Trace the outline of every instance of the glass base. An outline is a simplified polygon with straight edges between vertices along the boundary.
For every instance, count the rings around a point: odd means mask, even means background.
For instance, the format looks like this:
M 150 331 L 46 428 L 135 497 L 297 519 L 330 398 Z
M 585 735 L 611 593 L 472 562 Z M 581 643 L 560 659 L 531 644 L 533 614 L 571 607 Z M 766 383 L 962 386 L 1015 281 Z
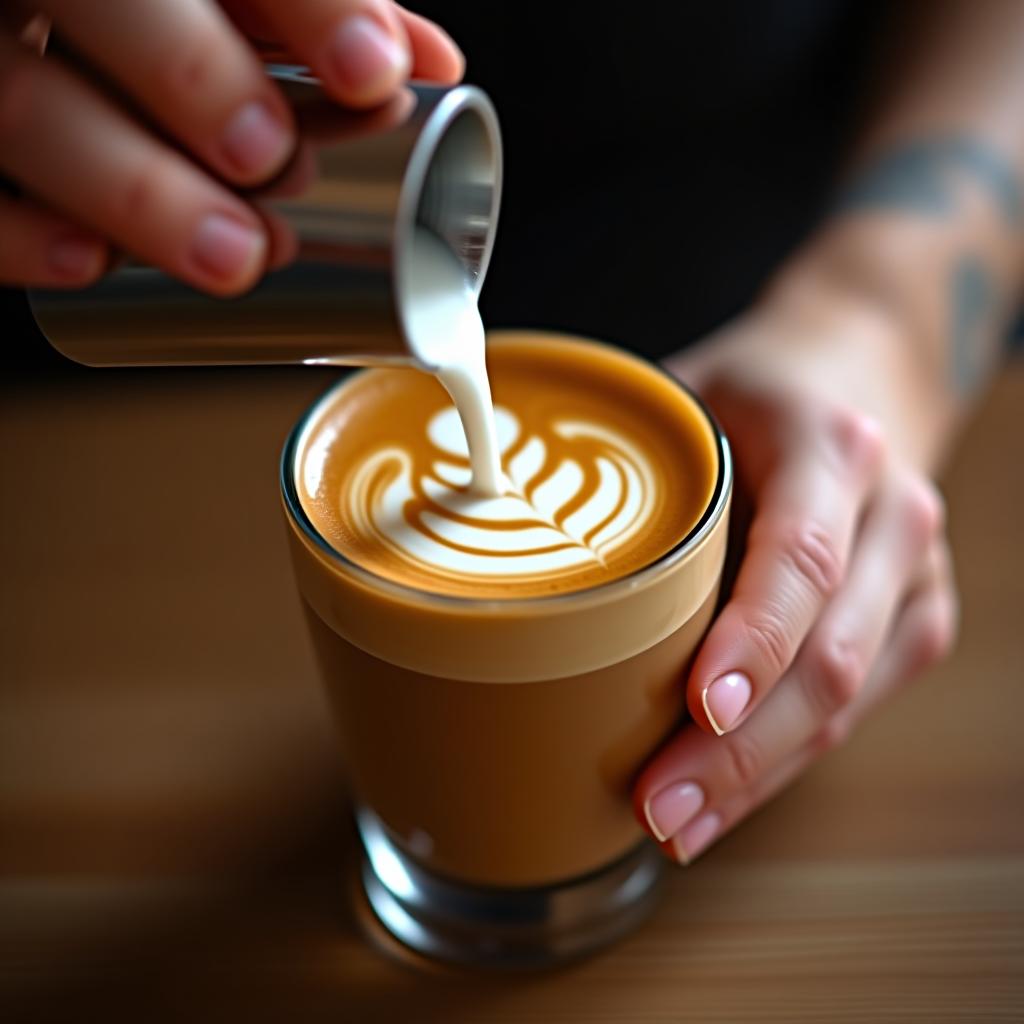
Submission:
M 593 953 L 634 929 L 655 908 L 666 859 L 646 839 L 625 856 L 598 871 L 560 884 L 533 888 L 477 887 L 442 878 L 412 860 L 390 841 L 379 819 L 364 807 L 355 814 L 364 849 L 362 885 L 370 907 L 388 932 L 406 946 L 430 958 L 466 966 L 514 969 L 549 967 Z

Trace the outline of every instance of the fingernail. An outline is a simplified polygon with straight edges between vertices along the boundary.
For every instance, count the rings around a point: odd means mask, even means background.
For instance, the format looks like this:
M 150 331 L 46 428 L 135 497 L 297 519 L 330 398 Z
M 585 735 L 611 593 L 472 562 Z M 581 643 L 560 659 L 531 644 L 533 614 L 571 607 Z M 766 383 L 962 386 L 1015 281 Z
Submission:
M 289 128 L 263 101 L 251 101 L 238 110 L 228 122 L 222 136 L 222 147 L 228 160 L 236 170 L 244 174 L 255 174 L 268 173 L 276 168 L 284 159 L 290 149 L 291 141 Z
M 263 259 L 266 243 L 262 235 L 252 228 L 222 214 L 214 213 L 206 216 L 201 222 L 193 238 L 191 253 L 193 260 L 205 274 L 225 282 L 247 277 Z
M 53 271 L 60 276 L 69 280 L 87 280 L 101 273 L 106 255 L 106 246 L 94 236 L 83 232 L 67 232 L 60 235 L 50 243 L 47 253 L 48 264 Z
M 683 865 L 688 865 L 707 848 L 717 835 L 721 827 L 721 819 L 719 814 L 715 812 L 709 812 L 700 816 L 673 839 L 673 845 L 676 857 Z
M 643 808 L 650 828 L 659 841 L 664 842 L 672 835 L 678 831 L 698 813 L 704 802 L 704 794 L 700 786 L 691 782 L 671 784 L 650 797 Z
M 368 91 L 383 78 L 403 75 L 407 72 L 408 57 L 404 48 L 375 20 L 365 15 L 355 15 L 343 21 L 336 29 L 328 49 L 328 59 L 337 78 L 346 89 L 359 93 Z
M 717 735 L 723 735 L 735 724 L 749 703 L 752 692 L 750 680 L 742 673 L 732 672 L 715 680 L 703 691 L 702 700 L 704 710 Z

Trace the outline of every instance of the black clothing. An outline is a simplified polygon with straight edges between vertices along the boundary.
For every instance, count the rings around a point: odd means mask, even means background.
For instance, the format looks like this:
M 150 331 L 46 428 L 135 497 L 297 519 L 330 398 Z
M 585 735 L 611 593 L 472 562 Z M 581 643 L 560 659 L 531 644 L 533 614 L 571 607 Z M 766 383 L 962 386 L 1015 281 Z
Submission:
M 414 7 L 448 29 L 467 55 L 466 80 L 481 85 L 496 103 L 505 141 L 505 188 L 494 258 L 483 295 L 484 322 L 491 326 L 556 327 L 610 340 L 658 357 L 695 339 L 747 305 L 766 278 L 814 223 L 828 195 L 882 14 L 880 8 L 860 0 L 725 0 L 627 5 L 618 0 L 537 4 L 496 0 L 429 0 Z

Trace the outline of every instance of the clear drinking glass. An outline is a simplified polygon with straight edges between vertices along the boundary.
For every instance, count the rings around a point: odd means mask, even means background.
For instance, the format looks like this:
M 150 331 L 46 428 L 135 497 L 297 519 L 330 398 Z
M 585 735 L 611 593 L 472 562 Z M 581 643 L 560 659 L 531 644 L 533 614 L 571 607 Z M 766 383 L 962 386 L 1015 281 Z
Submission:
M 320 414 L 345 398 L 346 380 L 316 402 L 288 436 L 281 463 L 281 484 L 293 561 L 316 652 L 340 729 L 364 852 L 363 887 L 372 910 L 390 932 L 409 947 L 442 960 L 500 966 L 541 966 L 590 952 L 633 927 L 653 905 L 665 859 L 636 822 L 629 793 L 638 769 L 685 716 L 684 673 L 714 611 L 725 553 L 732 473 L 727 441 L 700 401 L 676 381 L 679 400 L 699 410 L 718 475 L 711 499 L 695 527 L 661 558 L 625 577 L 578 592 L 520 599 L 475 599 L 432 594 L 375 576 L 329 546 L 304 512 L 295 481 Z

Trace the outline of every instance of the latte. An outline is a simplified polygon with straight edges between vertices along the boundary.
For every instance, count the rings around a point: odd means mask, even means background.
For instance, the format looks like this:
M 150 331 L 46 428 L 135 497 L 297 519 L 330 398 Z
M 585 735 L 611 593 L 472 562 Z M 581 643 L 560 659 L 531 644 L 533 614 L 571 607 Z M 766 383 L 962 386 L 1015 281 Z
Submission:
M 657 369 L 619 350 L 554 335 L 504 333 L 490 340 L 487 350 L 502 473 L 502 493 L 494 497 L 472 487 L 473 475 L 461 422 L 448 394 L 432 376 L 403 369 L 375 369 L 358 373 L 340 386 L 304 428 L 295 477 L 299 500 L 316 531 L 333 549 L 373 575 L 431 593 L 480 598 L 524 598 L 582 590 L 619 578 L 653 563 L 690 534 L 708 507 L 719 474 L 715 433 L 697 403 Z
M 488 338 L 487 353 L 497 418 L 501 495 L 487 498 L 471 487 L 473 473 L 459 421 L 444 387 L 430 375 L 406 369 L 361 371 L 321 398 L 287 441 L 282 462 L 282 493 L 295 571 L 318 659 L 336 716 L 374 879 L 366 890 L 381 920 L 413 922 L 402 934 L 418 949 L 443 933 L 453 946 L 516 942 L 506 912 L 473 910 L 479 891 L 510 893 L 516 906 L 558 906 L 567 941 L 581 929 L 579 914 L 595 907 L 569 880 L 593 879 L 615 905 L 600 910 L 615 919 L 646 898 L 653 875 L 630 879 L 628 893 L 604 887 L 610 865 L 626 863 L 644 837 L 628 798 L 641 764 L 678 726 L 686 705 L 681 680 L 715 609 L 726 542 L 732 476 L 727 445 L 698 403 L 683 387 L 643 361 L 605 345 L 550 334 L 497 332 Z M 421 894 L 401 865 L 432 873 L 471 900 L 448 902 Z M 543 885 L 544 899 L 520 905 L 516 893 Z M 566 885 L 567 904 L 551 897 Z M 537 937 L 524 925 L 527 945 Z

